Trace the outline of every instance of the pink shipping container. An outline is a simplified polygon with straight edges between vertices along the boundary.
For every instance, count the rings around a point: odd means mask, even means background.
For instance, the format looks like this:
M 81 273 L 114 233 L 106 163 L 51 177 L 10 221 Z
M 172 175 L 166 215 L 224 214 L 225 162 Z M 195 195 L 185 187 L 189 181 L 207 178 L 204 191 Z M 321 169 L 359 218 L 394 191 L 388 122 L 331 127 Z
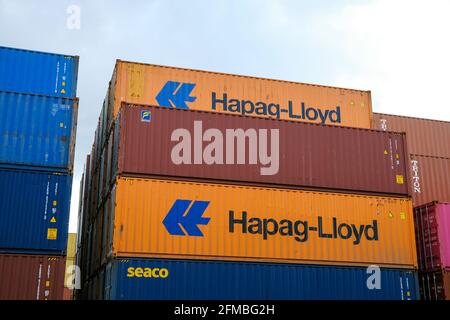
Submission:
M 414 209 L 414 215 L 419 269 L 423 270 L 450 269 L 450 204 L 444 203 L 433 202 Z

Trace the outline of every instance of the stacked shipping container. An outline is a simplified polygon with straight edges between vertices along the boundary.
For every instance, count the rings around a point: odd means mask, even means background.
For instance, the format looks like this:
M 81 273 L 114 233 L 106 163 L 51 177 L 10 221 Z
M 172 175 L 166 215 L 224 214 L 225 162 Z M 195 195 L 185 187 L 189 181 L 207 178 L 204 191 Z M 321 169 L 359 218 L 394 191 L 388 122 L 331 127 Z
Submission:
M 450 278 L 449 274 L 450 270 L 450 204 L 444 203 L 433 202 L 414 208 L 418 258 L 420 274 L 419 281 L 422 297 L 427 300 L 436 300 L 441 299 L 450 300 Z
M 450 232 L 450 221 L 446 216 L 450 215 L 446 202 L 450 202 L 450 122 L 423 119 L 383 114 L 374 114 L 373 126 L 378 129 L 402 132 L 406 132 L 408 139 L 408 149 L 410 161 L 410 184 L 412 189 L 415 218 L 417 245 L 419 261 L 421 293 L 424 299 L 450 299 L 450 283 L 448 273 L 449 263 L 444 261 L 440 262 L 432 260 L 450 254 L 450 246 L 447 242 L 446 233 Z
M 373 127 L 376 129 L 399 132 L 405 132 L 408 138 L 408 151 L 410 159 L 410 183 L 412 188 L 413 200 L 414 207 L 420 206 L 435 201 L 450 202 L 450 122 L 391 115 L 374 113 Z
M 76 97 L 76 90 L 78 67 L 78 57 L 0 47 L 0 130 L 2 134 L 2 141 L 0 145 L 0 247 L 1 299 L 63 299 L 65 260 L 72 180 L 73 162 L 77 121 L 78 101 Z
M 195 298 L 232 299 L 415 299 L 418 295 L 414 230 L 407 167 L 408 158 L 403 134 L 367 130 L 372 120 L 370 92 L 360 91 L 118 61 L 100 115 L 91 154 L 87 158 L 81 188 L 77 261 L 82 271 L 82 288 L 79 298 L 122 299 L 191 299 Z M 379 274 L 382 289 L 368 282 L 367 272 Z M 245 149 L 244 157 L 234 154 L 240 146 Z

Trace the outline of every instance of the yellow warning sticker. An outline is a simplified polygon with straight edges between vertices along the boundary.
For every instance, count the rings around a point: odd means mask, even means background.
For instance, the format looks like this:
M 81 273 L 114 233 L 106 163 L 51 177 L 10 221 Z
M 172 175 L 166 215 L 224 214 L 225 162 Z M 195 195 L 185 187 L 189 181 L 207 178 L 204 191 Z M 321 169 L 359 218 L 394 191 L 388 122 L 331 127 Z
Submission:
M 47 280 L 45 283 L 46 288 L 47 287 L 50 287 L 50 281 Z
M 400 212 L 400 216 L 401 220 L 406 220 L 406 216 L 405 212 Z
M 53 206 L 57 206 L 57 201 L 55 199 L 53 202 Z
M 48 228 L 47 233 L 47 240 L 56 240 L 57 238 L 57 231 L 59 231 L 55 228 Z
M 66 86 L 66 82 L 64 80 L 62 83 L 62 86 Z
M 55 217 L 52 217 L 50 220 L 51 223 L 56 223 L 56 221 Z
M 384 150 L 384 155 L 388 155 L 388 151 L 386 150 Z
M 60 92 L 60 93 L 65 94 L 66 92 L 63 88 Z
M 398 159 L 400 158 L 399 154 L 396 154 L 395 158 L 396 156 L 396 159 Z
M 404 184 L 404 179 L 403 175 L 396 175 L 396 183 L 399 184 Z

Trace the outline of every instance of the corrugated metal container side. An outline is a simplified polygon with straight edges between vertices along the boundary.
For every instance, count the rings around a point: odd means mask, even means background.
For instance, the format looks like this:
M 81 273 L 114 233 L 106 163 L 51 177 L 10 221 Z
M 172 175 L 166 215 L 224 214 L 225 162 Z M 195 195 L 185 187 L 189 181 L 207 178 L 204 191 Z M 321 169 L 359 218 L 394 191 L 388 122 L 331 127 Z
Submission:
M 101 205 L 101 201 L 103 198 L 103 191 L 105 188 L 105 165 L 106 153 L 106 149 L 103 149 L 100 156 L 99 161 L 98 171 L 99 179 L 98 186 L 97 195 L 96 195 L 99 200 L 99 205 Z
M 57 254 L 62 254 L 66 253 L 69 217 L 72 177 L 67 175 L 33 171 L 14 171 L 0 169 L 0 251 L 30 252 L 37 252 Z
M 65 257 L 55 256 L 25 255 L 14 254 L 0 254 L 0 300 L 63 300 L 64 284 L 65 262 Z
M 85 175 L 86 171 L 84 168 L 80 183 L 79 200 L 77 218 L 77 230 L 75 244 L 75 251 L 81 244 L 81 242 L 83 230 L 84 203 L 85 203 L 84 199 L 85 197 L 84 193 Z
M 405 198 L 366 196 L 361 195 L 227 185 L 119 177 L 115 192 L 113 219 L 114 229 L 112 252 L 115 256 L 142 257 L 179 257 L 201 259 L 256 260 L 279 262 L 354 265 L 376 264 L 398 268 L 416 268 L 417 262 L 411 199 Z
M 420 289 L 421 299 L 426 300 L 450 300 L 450 271 L 442 270 L 435 270 L 437 271 L 421 272 L 419 274 L 419 283 Z
M 93 221 L 98 211 L 99 201 L 98 194 L 99 182 L 100 174 L 99 170 L 95 170 L 97 171 L 90 171 L 92 172 L 90 196 L 90 208 L 88 214 L 88 222 L 90 225 Z M 90 164 L 93 165 L 93 163 Z
M 93 262 L 92 264 L 93 258 L 93 243 L 94 233 L 93 226 L 91 223 L 88 228 L 86 243 L 85 247 L 85 264 L 83 269 L 82 269 L 86 276 L 83 280 L 87 280 L 86 277 L 90 276 L 93 272 Z
M 114 217 L 116 202 L 115 204 L 116 194 L 116 186 L 114 185 L 110 193 L 109 197 L 107 197 L 103 205 L 104 233 L 103 231 L 104 238 L 104 242 L 102 248 L 102 259 L 101 257 L 102 264 L 105 264 L 109 258 L 113 256 L 113 249 L 112 244 L 114 237 L 115 219 L 115 215 Z
M 95 160 L 97 157 L 97 148 L 95 144 L 95 139 L 94 137 L 94 142 L 92 146 L 91 152 L 90 153 L 91 157 L 90 161 L 91 159 L 90 167 L 91 165 L 91 177 L 93 178 L 94 173 L 96 170 L 96 160 Z
M 114 225 L 113 217 L 112 217 L 111 213 L 114 209 L 114 204 L 111 200 L 112 197 L 108 197 L 104 203 L 101 209 L 103 222 L 102 231 L 101 255 L 101 264 L 105 264 L 108 259 L 113 253 L 109 251 L 110 249 L 109 244 L 111 241 L 113 233 L 112 229 Z M 112 191 L 115 192 L 115 190 Z
M 444 203 L 437 203 L 435 202 L 414 208 L 414 215 L 416 235 L 416 240 L 418 256 L 419 269 L 423 270 L 446 269 L 450 269 L 450 204 Z
M 109 124 L 113 122 L 119 111 L 122 102 L 199 110 L 293 120 L 355 127 L 370 128 L 372 123 L 372 108 L 370 91 L 363 91 L 300 83 L 196 70 L 128 62 L 117 60 L 110 86 L 108 118 Z
M 94 171 L 97 170 L 99 153 L 99 146 L 98 142 L 99 130 L 98 123 L 94 134 L 93 150 L 91 154 L 92 156 L 93 163 L 93 167 Z
M 103 217 L 102 210 L 98 210 L 101 212 L 94 218 L 93 225 L 93 233 L 92 254 L 92 258 L 91 262 L 93 269 L 91 270 L 95 271 L 99 269 L 101 264 L 102 252 L 102 248 L 103 230 L 104 232 L 103 225 Z
M 114 130 L 111 130 L 109 135 L 108 138 L 108 142 L 105 147 L 106 149 L 106 153 L 104 161 L 104 167 L 105 171 L 104 176 L 104 186 L 102 194 L 102 199 L 106 197 L 111 188 L 111 186 L 113 183 L 113 178 L 112 180 L 113 172 L 112 174 L 113 168 L 113 157 L 114 143 L 113 139 L 114 135 Z
M 13 167 L 20 166 L 28 166 L 39 167 L 39 170 L 60 171 L 71 171 L 73 167 L 77 122 L 78 104 L 77 100 L 30 94 L 22 94 L 0 91 L 0 131 L 2 135 L 0 143 L 0 165 Z
M 82 200 L 82 204 L 79 208 L 79 217 L 77 237 L 77 246 L 80 246 L 86 233 L 88 224 L 87 217 L 87 213 L 89 209 L 89 205 L 90 175 L 90 155 L 87 155 L 86 160 L 82 184 L 83 193 L 80 193 L 80 200 Z
M 101 137 L 100 141 L 101 139 L 100 147 L 103 148 L 106 141 L 109 133 L 108 120 L 108 106 L 109 102 L 108 97 L 109 94 L 107 93 L 103 103 L 102 108 L 100 115 L 100 119 L 101 131 L 100 133 Z M 109 86 L 108 89 L 109 91 Z
M 91 248 L 89 245 L 90 239 L 90 229 L 88 229 L 88 230 L 83 238 L 83 240 L 82 244 L 79 249 L 77 255 L 77 264 L 80 268 L 81 275 L 80 276 L 81 281 L 80 282 L 82 287 L 85 284 L 90 274 L 89 264 L 89 260 Z
M 109 144 L 118 143 L 118 164 L 113 165 L 120 175 L 126 174 L 179 177 L 227 181 L 255 184 L 282 185 L 295 187 L 349 191 L 363 193 L 409 195 L 408 177 L 408 161 L 404 134 L 383 132 L 365 129 L 319 125 L 315 124 L 237 116 L 189 110 L 182 110 L 145 106 L 132 106 L 124 105 L 120 119 L 119 141 L 110 141 Z M 236 149 L 244 154 L 244 164 L 240 164 L 235 155 Z M 233 159 L 229 165 L 229 148 L 233 148 Z M 143 119 L 144 115 L 150 114 L 151 120 Z M 214 142 L 207 136 L 214 133 Z M 254 162 L 250 158 L 253 153 L 256 158 Z M 270 158 L 268 163 L 264 151 Z M 199 162 L 196 153 L 201 154 Z M 236 137 L 241 132 L 241 139 Z M 107 157 L 104 151 L 103 157 Z
M 110 185 L 114 185 L 118 172 L 119 151 L 120 133 L 121 114 L 119 113 L 115 121 L 115 125 L 112 128 L 111 132 L 113 133 L 112 135 L 113 139 L 107 142 L 110 144 L 113 144 L 111 162 L 112 160 L 111 166 L 110 164 L 111 170 L 111 180 Z
M 450 202 L 450 159 L 446 158 L 431 157 L 416 155 L 410 155 L 410 172 L 413 200 L 414 206 L 418 206 L 432 202 L 437 200 L 443 202 Z
M 373 272 L 364 267 L 345 267 L 292 264 L 249 263 L 210 261 L 141 259 L 118 259 L 111 262 L 107 267 L 105 279 L 105 299 L 116 300 L 162 300 L 166 299 L 183 300 L 208 300 L 275 299 L 292 300 L 296 299 L 309 300 L 342 300 L 346 299 L 363 300 L 417 300 L 419 296 L 416 273 L 408 270 L 380 269 L 381 278 L 380 282 L 381 288 L 372 290 L 368 288 L 369 278 Z
M 373 116 L 373 129 L 401 132 L 406 132 L 407 136 L 409 153 L 414 154 L 430 156 L 450 158 L 450 122 L 417 118 L 384 114 L 374 113 Z
M 72 98 L 76 97 L 79 57 L 59 54 L 41 52 L 14 48 L 0 47 L 0 90 L 11 91 L 26 93 L 34 93 L 61 97 Z
M 73 300 L 73 290 L 65 287 L 64 290 L 63 296 L 63 300 Z
M 103 300 L 104 298 L 105 284 L 104 279 L 105 281 L 105 268 L 103 268 L 91 278 L 86 287 L 86 296 L 88 300 Z

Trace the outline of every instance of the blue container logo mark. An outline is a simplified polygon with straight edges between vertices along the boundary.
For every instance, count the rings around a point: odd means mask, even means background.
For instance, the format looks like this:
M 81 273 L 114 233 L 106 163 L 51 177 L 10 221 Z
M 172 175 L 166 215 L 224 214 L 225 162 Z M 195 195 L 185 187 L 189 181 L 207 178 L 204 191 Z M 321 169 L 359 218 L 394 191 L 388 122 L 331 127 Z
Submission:
M 151 120 L 151 112 L 149 111 L 141 111 L 141 122 L 150 122 Z
M 197 84 L 191 83 L 183 83 L 175 81 L 167 81 L 155 98 L 159 105 L 159 106 L 172 108 L 183 109 L 189 109 L 188 103 L 195 102 L 196 98 L 195 96 L 190 96 L 196 85 Z
M 211 218 L 202 217 L 210 202 L 206 201 L 197 201 L 177 199 L 162 222 L 170 235 L 186 236 L 184 235 L 203 237 L 203 234 L 198 226 L 199 225 L 207 225 Z M 185 231 L 180 227 L 182 226 Z

